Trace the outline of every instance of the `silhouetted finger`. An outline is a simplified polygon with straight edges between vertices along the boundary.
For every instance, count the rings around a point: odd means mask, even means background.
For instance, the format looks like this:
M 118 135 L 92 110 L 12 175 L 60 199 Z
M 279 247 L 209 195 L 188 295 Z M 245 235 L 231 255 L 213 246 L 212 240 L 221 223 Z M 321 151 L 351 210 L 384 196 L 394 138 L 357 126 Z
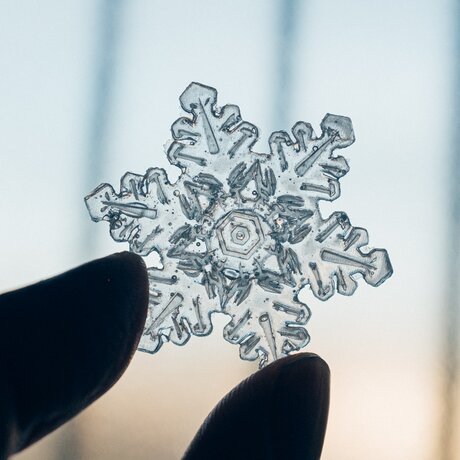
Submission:
M 126 368 L 135 350 L 141 335 L 146 316 L 148 300 L 148 280 L 145 266 L 141 258 L 131 253 L 125 252 L 94 261 L 53 278 L 0 296 L 0 430 L 5 440 L 0 446 L 0 458 L 5 458 L 8 454 L 21 450 L 59 426 L 82 410 L 109 389 L 119 378 Z
M 327 422 L 329 403 L 330 373 L 327 364 L 319 356 L 309 353 L 302 353 L 278 360 L 250 377 L 233 389 L 216 407 L 208 417 L 196 435 L 184 456 L 184 460 L 232 459 L 295 460 L 315 460 L 320 458 Z

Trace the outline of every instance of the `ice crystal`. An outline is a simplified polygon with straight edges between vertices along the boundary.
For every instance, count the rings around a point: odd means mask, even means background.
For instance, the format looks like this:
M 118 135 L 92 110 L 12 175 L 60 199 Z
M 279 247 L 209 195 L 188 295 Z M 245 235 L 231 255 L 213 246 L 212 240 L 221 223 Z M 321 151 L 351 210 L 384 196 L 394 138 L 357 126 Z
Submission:
M 176 183 L 171 183 L 164 169 L 151 168 L 143 176 L 128 172 L 122 177 L 119 194 L 109 184 L 102 184 L 85 199 L 92 221 L 108 221 L 113 240 L 129 243 L 130 250 L 144 257 L 157 251 L 163 268 L 148 268 L 150 287 L 149 313 L 139 348 L 154 353 L 167 341 L 183 346 L 192 335 L 204 336 L 212 332 L 212 313 L 223 313 L 231 317 L 222 334 L 228 342 L 239 345 L 241 359 L 260 360 L 260 366 L 300 349 L 309 342 L 305 326 L 310 316 L 308 306 L 299 299 L 299 293 L 307 284 L 318 299 L 326 300 L 336 293 L 351 295 L 357 287 L 357 274 L 372 286 L 378 286 L 393 273 L 386 250 L 381 249 L 365 250 L 369 238 L 365 229 L 352 226 L 346 214 L 337 211 L 324 220 L 319 210 L 318 201 L 333 201 L 340 196 L 339 179 L 349 171 L 348 161 L 334 152 L 355 142 L 350 118 L 327 114 L 321 122 L 321 135 L 317 138 L 310 124 L 300 121 L 292 128 L 292 136 L 282 131 L 273 133 L 269 139 L 270 153 L 262 154 L 251 150 L 258 138 L 257 127 L 241 119 L 240 110 L 235 104 L 217 108 L 217 90 L 192 82 L 180 97 L 181 107 L 190 115 L 178 119 L 171 127 L 173 140 L 167 148 L 168 160 L 182 171 Z

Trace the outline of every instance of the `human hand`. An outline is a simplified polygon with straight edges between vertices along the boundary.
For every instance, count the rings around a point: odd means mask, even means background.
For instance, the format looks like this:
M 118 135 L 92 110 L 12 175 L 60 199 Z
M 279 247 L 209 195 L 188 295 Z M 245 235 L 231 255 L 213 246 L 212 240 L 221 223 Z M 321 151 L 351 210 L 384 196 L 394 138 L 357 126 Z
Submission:
M 94 261 L 51 279 L 0 296 L 0 460 L 23 449 L 52 431 L 80 412 L 109 389 L 121 376 L 129 363 L 142 333 L 147 311 L 148 297 L 148 278 L 142 259 L 131 253 L 120 253 Z M 184 456 L 185 460 L 230 459 L 316 459 L 320 457 L 326 427 L 329 401 L 329 370 L 326 363 L 315 354 L 301 353 L 277 361 L 251 376 L 230 392 L 214 409 L 199 430 Z

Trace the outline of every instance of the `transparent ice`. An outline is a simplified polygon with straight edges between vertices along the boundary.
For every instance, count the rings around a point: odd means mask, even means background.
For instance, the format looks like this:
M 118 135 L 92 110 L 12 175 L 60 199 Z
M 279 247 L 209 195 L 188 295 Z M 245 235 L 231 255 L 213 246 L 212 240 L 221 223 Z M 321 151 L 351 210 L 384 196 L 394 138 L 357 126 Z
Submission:
M 305 327 L 310 315 L 309 307 L 299 299 L 299 292 L 307 285 L 318 299 L 326 300 L 336 293 L 350 295 L 356 290 L 359 274 L 369 285 L 378 286 L 393 273 L 386 250 L 367 249 L 368 235 L 365 229 L 352 226 L 346 214 L 338 211 L 323 219 L 318 206 L 320 200 L 332 201 L 340 196 L 339 179 L 350 170 L 347 161 L 335 152 L 355 142 L 350 118 L 327 114 L 321 122 L 321 136 L 316 136 L 310 124 L 300 121 L 292 128 L 292 135 L 282 131 L 273 133 L 269 139 L 270 153 L 258 153 L 252 150 L 258 138 L 257 127 L 241 119 L 240 110 L 236 105 L 217 106 L 217 90 L 192 82 L 180 97 L 180 103 L 187 115 L 175 121 L 171 129 L 173 140 L 167 147 L 167 156 L 171 164 L 180 168 L 181 176 L 172 184 L 163 168 L 150 168 L 143 176 L 129 172 L 122 177 L 119 193 L 111 185 L 102 184 L 85 198 L 92 221 L 108 221 L 113 240 L 129 243 L 130 250 L 142 256 L 157 252 L 163 268 L 148 268 L 150 287 L 149 313 L 139 348 L 154 354 L 167 340 L 182 346 L 193 336 L 206 336 L 212 331 L 212 313 L 224 313 L 230 318 L 223 331 L 224 339 L 240 346 L 241 359 L 259 360 L 261 366 L 304 347 L 310 339 Z

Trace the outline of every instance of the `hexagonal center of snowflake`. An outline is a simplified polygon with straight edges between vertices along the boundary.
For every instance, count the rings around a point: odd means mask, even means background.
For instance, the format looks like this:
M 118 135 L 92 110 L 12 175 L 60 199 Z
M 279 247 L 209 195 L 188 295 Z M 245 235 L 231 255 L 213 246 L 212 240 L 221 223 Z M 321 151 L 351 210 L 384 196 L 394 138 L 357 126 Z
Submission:
M 239 210 L 237 211 L 232 211 L 222 218 L 216 225 L 216 230 L 219 243 L 221 249 L 224 254 L 238 258 L 249 259 L 265 240 L 265 236 L 263 231 L 259 216 L 253 212 Z

